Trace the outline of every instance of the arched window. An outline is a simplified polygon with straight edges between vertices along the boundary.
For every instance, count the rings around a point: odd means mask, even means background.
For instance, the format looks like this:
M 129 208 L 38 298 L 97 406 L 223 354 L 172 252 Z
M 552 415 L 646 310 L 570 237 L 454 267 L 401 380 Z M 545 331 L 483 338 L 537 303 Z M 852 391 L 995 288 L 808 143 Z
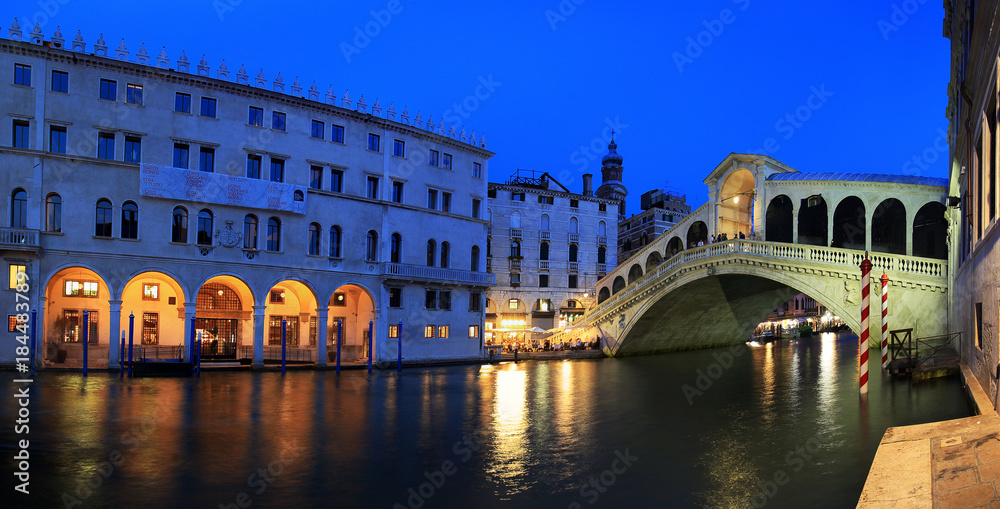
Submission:
M 19 188 L 14 190 L 12 197 L 10 222 L 10 226 L 14 228 L 27 228 L 27 194 L 25 190 Z
M 279 252 L 281 249 L 281 221 L 276 217 L 270 217 L 267 222 L 267 226 L 265 242 L 267 251 L 272 251 Z
M 207 209 L 204 209 L 199 212 L 198 217 L 197 244 L 202 245 L 212 245 L 213 219 L 213 215 L 211 211 Z
M 369 230 L 366 236 L 366 261 L 378 261 L 378 233 L 373 230 Z
M 45 230 L 49 232 L 61 232 L 61 217 L 62 201 L 61 196 L 56 193 L 51 193 L 46 199 L 46 216 Z
M 441 248 L 440 265 L 443 269 L 449 267 L 450 249 L 450 244 L 446 241 L 441 243 Z
M 318 256 L 320 253 L 320 236 L 321 228 L 318 223 L 312 222 L 309 227 L 308 248 L 308 254 Z
M 579 232 L 579 226 L 578 221 L 576 217 L 571 217 L 570 220 L 570 233 L 573 234 L 578 234 Z
M 540 228 L 539 226 L 540 231 L 550 231 L 550 219 L 548 215 L 542 214 L 540 221 Z
M 112 205 L 110 201 L 106 199 L 100 199 L 97 203 L 96 207 L 95 230 L 95 236 L 102 237 L 112 237 Z
M 338 258 L 342 257 L 342 231 L 339 226 L 333 225 L 330 229 L 329 235 L 330 239 L 329 256 L 331 257 Z
M 708 229 L 706 224 L 701 221 L 696 221 L 688 228 L 687 239 L 689 247 L 696 246 L 698 242 L 706 242 L 708 239 Z
M 598 249 L 597 263 L 602 264 L 606 264 L 606 250 L 607 252 L 606 246 L 600 246 Z
M 258 219 L 255 215 L 249 214 L 244 217 L 243 230 L 244 241 L 243 245 L 244 249 L 258 249 Z
M 138 239 L 138 207 L 133 201 L 127 201 L 122 206 L 120 236 L 124 239 Z
M 569 262 L 578 262 L 578 244 L 569 244 Z
M 519 241 L 512 241 L 510 248 L 510 256 L 514 258 L 521 258 L 521 246 Z
M 603 220 L 599 222 L 598 229 L 598 236 L 603 237 L 607 236 L 607 229 L 606 224 Z
M 401 263 L 401 243 L 402 241 L 400 233 L 393 233 L 391 238 L 390 255 L 390 262 L 395 263 Z
M 539 248 L 539 260 L 549 260 L 549 243 L 545 242 L 541 242 Z
M 598 297 L 598 303 L 602 303 L 603 302 L 609 298 L 611 294 L 609 289 L 606 287 L 602 287 L 599 292 Z
M 872 230 L 871 247 L 873 252 L 885 252 L 895 254 L 906 254 L 906 213 L 904 205 L 898 199 L 890 198 L 885 200 L 877 206 L 872 217 Z
M 470 270 L 474 272 L 478 271 L 479 269 L 480 248 L 477 246 L 473 246 L 471 252 L 471 266 Z
M 426 249 L 426 265 L 432 268 L 435 264 L 436 250 L 436 243 L 433 239 L 427 240 Z
M 174 208 L 172 213 L 171 236 L 171 242 L 175 242 L 186 243 L 188 235 L 188 211 L 183 207 L 178 206 Z
M 832 247 L 862 250 L 865 249 L 867 237 L 866 228 L 866 212 L 864 203 L 857 196 L 850 196 L 841 200 L 834 211 Z
M 827 205 L 824 199 L 818 195 L 814 195 L 802 200 L 798 214 L 798 243 L 802 244 L 822 246 L 828 246 L 831 240 L 827 238 L 828 224 L 828 218 Z
M 942 259 L 947 259 L 947 221 L 945 217 L 946 206 L 937 202 L 930 202 L 921 207 L 915 216 L 912 236 L 913 256 L 928 257 Z
M 792 202 L 786 195 L 781 195 L 771 200 L 766 210 L 765 219 L 765 241 L 791 243 L 793 240 L 793 221 Z
M 511 215 L 511 228 L 520 228 L 520 221 L 521 217 L 519 212 L 518 211 L 514 211 Z

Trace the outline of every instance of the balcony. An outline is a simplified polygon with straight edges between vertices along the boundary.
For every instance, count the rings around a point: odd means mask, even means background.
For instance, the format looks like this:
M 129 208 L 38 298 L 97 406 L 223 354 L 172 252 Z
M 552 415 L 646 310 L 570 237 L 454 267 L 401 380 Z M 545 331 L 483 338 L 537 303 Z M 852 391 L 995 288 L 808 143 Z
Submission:
M 522 229 L 518 228 L 510 228 L 510 238 L 513 239 L 521 239 L 523 234 Z
M 571 272 L 578 272 L 579 270 L 579 262 L 568 262 L 568 270 Z
M 550 268 L 550 261 L 546 260 L 540 260 L 538 263 L 538 269 L 541 270 L 548 271 Z
M 597 266 L 597 272 L 601 274 L 606 274 L 607 272 L 607 265 L 603 263 L 598 263 Z
M 477 272 L 454 269 L 422 266 L 387 262 L 382 262 L 381 267 L 381 274 L 391 279 L 415 281 L 481 285 L 495 285 L 496 278 L 494 274 L 487 272 Z M 488 271 L 490 269 L 488 260 Z
M 606 246 L 607 244 L 607 237 L 605 236 L 599 236 L 598 235 L 597 240 L 598 245 L 601 245 Z
M 540 240 L 550 240 L 551 235 L 551 231 L 539 231 L 539 236 Z
M 522 259 L 510 259 L 509 262 L 509 269 L 512 271 L 516 270 L 520 272 L 521 266 Z
M 569 236 L 569 242 L 574 243 L 578 243 L 579 241 L 579 234 L 577 233 L 570 233 Z
M 0 229 L 0 248 L 7 250 L 30 251 L 36 252 L 40 250 L 40 238 L 38 230 L 21 228 L 9 228 L 5 227 Z

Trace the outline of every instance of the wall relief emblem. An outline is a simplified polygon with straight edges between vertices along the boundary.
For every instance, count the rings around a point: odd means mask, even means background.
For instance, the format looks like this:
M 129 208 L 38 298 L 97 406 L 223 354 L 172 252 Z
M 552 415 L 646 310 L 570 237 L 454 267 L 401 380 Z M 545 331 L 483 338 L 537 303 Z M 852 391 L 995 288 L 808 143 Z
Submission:
M 226 226 L 221 230 L 216 230 L 216 237 L 220 245 L 227 248 L 232 248 L 240 244 L 242 238 L 242 234 L 235 231 L 232 226 L 234 221 L 226 220 Z

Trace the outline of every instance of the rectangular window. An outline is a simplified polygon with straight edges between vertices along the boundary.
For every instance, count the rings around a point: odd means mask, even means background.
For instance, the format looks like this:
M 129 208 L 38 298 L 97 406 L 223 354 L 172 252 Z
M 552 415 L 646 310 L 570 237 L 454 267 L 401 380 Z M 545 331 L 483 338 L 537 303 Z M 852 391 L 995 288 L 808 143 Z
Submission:
M 173 151 L 173 164 L 174 168 L 189 169 L 189 145 L 181 143 L 175 143 Z
M 437 309 L 437 292 L 434 290 L 425 290 L 425 309 Z
M 142 336 L 141 340 L 143 345 L 154 345 L 158 344 L 158 313 L 144 312 L 142 318 Z
M 447 153 L 444 153 L 442 157 L 442 167 L 448 170 L 452 170 L 452 155 Z
M 325 138 L 325 123 L 317 120 L 312 120 L 311 127 L 311 137 L 321 139 Z
M 401 288 L 389 288 L 389 307 L 394 308 L 398 308 L 402 307 L 401 302 Z
M 570 207 L 573 208 L 577 208 L 579 207 L 579 203 L 577 199 L 571 199 L 570 202 Z
M 14 84 L 26 86 L 31 86 L 31 66 L 23 64 L 14 64 Z
M 261 178 L 262 161 L 262 156 L 254 154 L 247 154 L 246 171 L 246 178 L 259 179 Z
M 369 133 L 368 138 L 368 147 L 367 145 L 368 150 L 378 152 L 380 149 L 380 136 L 376 134 Z
M 217 100 L 213 98 L 203 97 L 201 99 L 200 115 L 206 117 L 216 118 L 216 114 Z
M 469 311 L 481 311 L 481 302 L 482 298 L 480 292 L 471 292 L 469 302 Z
M 143 89 L 142 85 L 127 83 L 127 92 L 126 103 L 130 104 L 141 105 L 143 104 Z
M 518 273 L 511 273 L 509 277 L 510 281 L 511 286 L 519 286 L 520 284 L 520 274 Z
M 439 291 L 438 294 L 438 308 L 444 310 L 451 310 L 451 291 Z
M 424 331 L 424 337 L 427 338 L 433 338 L 435 333 L 435 326 L 433 325 L 426 325 Z
M 113 80 L 101 79 L 100 82 L 100 98 L 105 100 L 116 101 L 117 97 L 117 82 Z
M 215 149 L 210 147 L 200 147 L 199 164 L 199 170 L 205 172 L 214 172 L 214 161 Z
M 373 199 L 379 199 L 379 191 L 378 186 L 379 182 L 379 178 L 374 176 L 368 176 L 367 178 L 366 197 Z
M 323 166 L 311 165 L 310 168 L 310 174 L 309 187 L 315 189 L 322 189 L 322 184 Z
M 451 193 L 447 192 L 442 192 L 441 201 L 441 210 L 445 212 L 450 212 Z
M 51 78 L 51 90 L 55 92 L 68 93 L 68 72 L 53 70 Z
M 398 323 L 393 325 L 389 325 L 388 336 L 391 339 L 398 339 L 399 337 L 399 327 Z
M 393 181 L 392 186 L 392 201 L 398 203 L 402 203 L 403 199 L 403 194 L 404 182 L 398 181 Z
M 518 299 L 509 299 L 508 304 L 508 309 L 513 310 L 517 310 L 519 307 L 519 303 Z
M 263 127 L 263 120 L 264 112 L 262 108 L 251 106 L 249 106 L 248 117 L 247 124 L 252 126 Z
M 538 198 L 538 203 L 541 204 L 553 205 L 554 203 L 554 197 L 552 196 L 539 195 Z
M 17 278 L 18 273 L 26 273 L 27 266 L 23 264 L 9 264 L 9 289 L 15 289 L 18 283 Z
M 477 199 L 472 199 L 472 217 L 478 219 L 480 216 L 481 200 Z
M 546 274 L 541 274 L 537 277 L 539 277 L 539 287 L 540 287 L 544 288 L 549 286 L 548 275 Z
M 285 304 L 285 296 L 283 291 L 278 289 L 274 289 L 270 291 L 269 298 L 269 302 L 273 304 Z
M 473 176 L 476 178 L 482 178 L 482 167 L 481 163 L 475 162 L 473 164 Z
M 184 113 L 191 113 L 191 94 L 177 92 L 175 95 L 175 107 L 174 111 Z
M 159 284 L 143 284 L 143 291 L 142 300 L 147 301 L 155 301 L 159 300 L 159 294 L 158 292 Z
M 281 159 L 274 158 L 272 157 L 270 161 L 270 176 L 269 180 L 275 182 L 284 182 L 284 173 L 285 161 Z
M 309 322 L 309 342 L 310 346 L 314 346 L 317 344 L 318 332 L 318 320 L 316 316 L 311 316 Z
M 125 136 L 125 162 L 139 163 L 141 159 L 141 138 L 134 136 Z
M 286 114 L 281 112 L 274 111 L 272 114 L 272 129 L 283 131 L 287 130 L 286 129 Z
M 12 142 L 12 147 L 17 148 L 29 148 L 29 121 L 13 119 Z
M 115 133 L 104 133 L 99 133 L 97 158 L 113 160 L 115 153 Z
M 439 164 L 439 152 L 435 150 L 430 150 L 429 153 L 429 160 L 428 164 L 432 166 L 438 166 Z
M 602 212 L 606 212 L 607 208 L 607 205 L 604 203 L 600 203 L 599 206 L 599 211 Z
M 341 193 L 339 192 L 343 192 L 343 170 L 333 169 L 331 171 L 331 191 Z
M 438 326 L 438 330 L 437 330 L 439 339 L 440 338 L 448 338 L 449 336 L 449 326 L 444 325 L 442 326 Z
M 437 199 L 438 191 L 435 189 L 428 189 L 427 202 L 427 208 L 434 210 L 436 210 L 437 206 Z
M 60 126 L 51 126 L 50 129 L 49 152 L 67 154 L 67 131 L 66 127 Z
M 472 325 L 470 326 L 469 327 L 469 338 L 478 338 L 479 336 L 479 326 L 477 325 Z
M 525 193 L 523 192 L 512 192 L 511 195 L 511 200 L 513 201 L 517 201 L 524 202 L 525 200 Z
M 20 323 L 16 315 L 8 315 L 8 332 L 12 333 L 17 332 L 17 328 Z
M 393 146 L 393 155 L 400 157 L 405 157 L 405 142 L 401 140 L 395 139 Z
M 332 137 L 331 141 L 339 143 L 344 143 L 344 127 L 339 125 L 331 124 Z

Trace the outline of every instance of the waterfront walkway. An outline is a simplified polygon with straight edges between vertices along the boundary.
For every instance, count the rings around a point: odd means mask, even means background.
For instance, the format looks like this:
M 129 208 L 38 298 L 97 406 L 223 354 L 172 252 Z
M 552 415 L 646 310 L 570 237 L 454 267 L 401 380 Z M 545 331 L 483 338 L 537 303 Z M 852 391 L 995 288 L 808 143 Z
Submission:
M 987 395 L 969 369 L 963 363 L 962 376 L 978 415 L 960 419 L 910 426 L 889 428 L 881 441 L 857 508 L 935 508 L 948 509 L 971 508 L 1000 508 L 1000 419 Z

